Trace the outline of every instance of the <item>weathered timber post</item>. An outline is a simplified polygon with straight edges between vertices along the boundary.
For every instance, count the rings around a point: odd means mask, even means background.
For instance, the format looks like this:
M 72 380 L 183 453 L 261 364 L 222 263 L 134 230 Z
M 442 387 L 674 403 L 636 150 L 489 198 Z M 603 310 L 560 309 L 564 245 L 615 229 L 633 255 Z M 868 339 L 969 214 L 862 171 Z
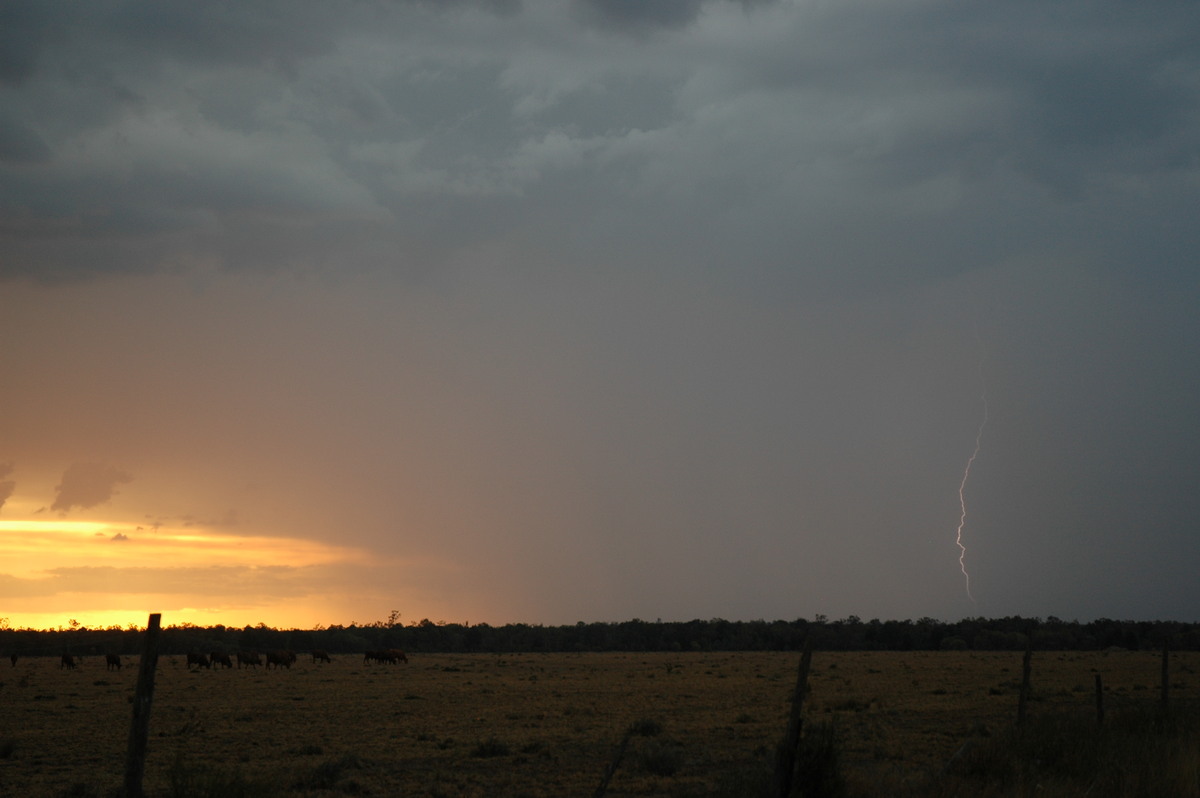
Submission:
M 143 798 L 144 794 L 142 784 L 143 780 L 149 721 L 158 655 L 158 642 L 161 614 L 150 614 L 146 632 L 133 704 L 132 718 L 129 737 L 123 794 L 124 798 Z
M 1168 710 L 1169 706 L 1169 640 L 1164 640 L 1162 653 L 1161 666 L 1161 703 L 1164 713 Z
M 1018 727 L 1025 722 L 1027 704 L 1030 691 L 1031 679 L 1031 662 L 1033 647 L 1033 637 L 1030 633 L 1026 650 L 1023 657 L 1022 676 L 1022 683 L 1020 689 L 1018 701 L 1017 722 Z
M 1095 676 L 1095 696 L 1097 719 L 1097 724 L 1102 726 L 1104 719 L 1103 688 L 1101 674 L 1097 673 Z
M 785 736 L 777 751 L 775 773 L 776 795 L 780 798 L 787 798 L 791 794 L 802 725 L 802 711 L 804 698 L 807 691 L 807 680 L 811 664 L 811 636 L 806 638 L 799 667 L 795 692 L 792 698 L 789 720 Z
M 607 788 L 609 783 L 619 767 L 627 748 L 633 734 L 633 726 L 624 734 L 613 759 L 606 768 L 603 774 L 601 782 L 594 794 L 592 798 L 604 798 L 607 792 Z

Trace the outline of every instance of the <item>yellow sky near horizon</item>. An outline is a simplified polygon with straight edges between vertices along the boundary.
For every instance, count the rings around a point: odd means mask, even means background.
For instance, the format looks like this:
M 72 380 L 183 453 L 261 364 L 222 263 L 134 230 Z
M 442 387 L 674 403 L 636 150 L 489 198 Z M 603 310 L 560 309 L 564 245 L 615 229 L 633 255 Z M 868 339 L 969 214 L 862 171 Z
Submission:
M 377 618 L 362 616 L 364 609 L 378 605 L 377 613 L 383 618 L 397 599 L 364 576 L 389 564 L 365 550 L 298 538 L 261 535 L 237 535 L 200 526 L 146 526 L 122 521 L 28 519 L 0 519 L 0 616 L 12 628 L 52 629 L 70 626 L 72 621 L 89 628 L 144 626 L 150 612 L 162 613 L 164 626 L 183 624 L 239 626 L 263 624 L 279 628 L 305 628 L 336 623 L 369 622 Z
M 297 567 L 339 561 L 362 561 L 368 556 L 365 552 L 314 541 L 279 537 L 231 535 L 196 527 L 150 527 L 122 522 L 50 520 L 0 520 L 0 555 L 5 563 L 5 572 L 17 575 L 26 575 L 69 567 L 88 567 L 117 563 L 124 567 L 163 566 L 165 557 L 168 563 L 193 567 L 205 565 L 258 565 L 272 563 Z

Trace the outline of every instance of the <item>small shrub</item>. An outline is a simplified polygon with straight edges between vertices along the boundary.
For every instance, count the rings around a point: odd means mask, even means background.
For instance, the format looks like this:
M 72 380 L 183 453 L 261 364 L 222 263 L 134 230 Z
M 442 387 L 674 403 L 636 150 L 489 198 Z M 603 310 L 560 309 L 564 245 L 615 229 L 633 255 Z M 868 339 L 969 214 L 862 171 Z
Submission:
M 292 753 L 299 756 L 314 756 L 321 755 L 325 752 L 322 747 L 318 745 L 314 745 L 310 744 L 293 749 Z
M 774 774 L 772 768 L 767 765 L 765 760 L 753 763 L 720 774 L 714 790 L 705 793 L 706 798 L 762 798 L 762 796 L 772 794 L 768 791 L 774 786 Z
M 351 753 L 334 760 L 327 760 L 317 765 L 308 776 L 297 783 L 296 787 L 302 789 L 332 789 L 337 786 L 346 771 L 362 768 L 363 764 L 359 758 Z
M 870 706 L 870 701 L 854 698 L 845 698 L 833 702 L 831 706 L 834 710 L 860 712 L 867 710 Z
M 470 753 L 471 756 L 477 758 L 488 758 L 502 756 L 507 756 L 511 753 L 508 744 L 495 737 L 492 737 L 484 741 L 477 743 Z
M 680 769 L 684 762 L 684 753 L 683 748 L 678 742 L 656 738 L 647 741 L 644 745 L 640 746 L 635 754 L 634 761 L 637 768 L 643 771 L 654 775 L 667 777 L 675 775 Z
M 1195 795 L 1196 775 L 1200 770 L 1200 758 L 1196 753 L 1200 739 L 1200 721 L 1193 715 L 1163 716 L 1156 708 L 1115 712 L 1101 727 L 1086 713 L 1065 713 L 1034 717 L 1021 727 L 980 742 L 947 771 L 952 785 L 965 791 L 983 785 L 1016 789 L 1027 783 L 1060 784 L 1062 794 L 1120 795 L 1130 798 L 1154 798 L 1167 795 Z
M 627 733 L 631 736 L 653 737 L 661 734 L 663 730 L 662 724 L 658 721 L 653 719 L 640 719 L 629 726 Z
M 206 765 L 188 763 L 181 758 L 177 758 L 168 772 L 168 790 L 167 795 L 171 798 L 260 798 L 277 794 L 275 787 L 267 782 L 248 779 L 237 769 L 229 770 Z

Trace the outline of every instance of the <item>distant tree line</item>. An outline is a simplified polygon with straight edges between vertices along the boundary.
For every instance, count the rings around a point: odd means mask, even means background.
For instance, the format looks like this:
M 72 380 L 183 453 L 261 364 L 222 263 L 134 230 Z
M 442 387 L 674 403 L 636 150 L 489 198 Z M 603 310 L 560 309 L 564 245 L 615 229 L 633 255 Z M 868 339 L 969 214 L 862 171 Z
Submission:
M 930 618 L 915 620 L 864 621 L 855 615 L 837 621 L 818 615 L 814 620 L 736 621 L 717 619 L 676 622 L 634 620 L 551 626 L 518 623 L 499 626 L 422 621 L 401 624 L 395 611 L 388 620 L 365 624 L 336 625 L 305 630 L 272 628 L 263 624 L 241 627 L 180 625 L 164 627 L 159 640 L 162 653 L 261 651 L 284 649 L 300 652 L 322 650 L 335 654 L 361 653 L 368 650 L 395 648 L 413 652 L 473 653 L 481 652 L 718 651 L 798 651 L 810 635 L 817 650 L 837 651 L 988 650 L 1024 650 L 1030 637 L 1037 650 L 1161 649 L 1165 644 L 1176 650 L 1200 650 L 1200 623 L 1100 620 L 1085 623 L 1049 618 L 973 618 L 949 623 Z M 54 630 L 11 629 L 0 618 L 0 654 L 26 656 L 133 654 L 140 652 L 142 631 L 136 627 L 89 628 L 75 624 Z

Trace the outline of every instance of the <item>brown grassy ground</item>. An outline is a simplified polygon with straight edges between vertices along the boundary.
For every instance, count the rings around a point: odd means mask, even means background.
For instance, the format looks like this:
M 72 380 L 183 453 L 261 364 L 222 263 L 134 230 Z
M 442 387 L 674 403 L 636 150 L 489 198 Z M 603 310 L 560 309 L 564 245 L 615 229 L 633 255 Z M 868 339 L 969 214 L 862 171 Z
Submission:
M 655 721 L 662 729 L 655 737 L 635 737 L 609 787 L 608 796 L 703 795 L 726 790 L 768 759 L 784 728 L 799 655 L 751 652 L 674 654 L 414 655 L 407 666 L 363 665 L 361 657 L 341 656 L 326 666 L 300 659 L 290 671 L 187 671 L 181 656 L 160 659 L 145 782 L 151 795 L 230 793 L 249 786 L 248 794 L 316 795 L 347 794 L 429 796 L 591 796 L 626 729 L 638 721 Z M 964 743 L 1012 725 L 1021 675 L 1021 653 L 934 652 L 816 653 L 813 662 L 806 719 L 834 722 L 851 793 L 862 795 L 910 793 L 942 768 Z M 131 659 L 121 672 L 106 672 L 103 658 L 91 657 L 76 670 L 59 670 L 57 658 L 25 659 L 0 671 L 0 796 L 104 796 L 121 783 L 136 669 Z M 1157 700 L 1160 657 L 1150 652 L 1048 653 L 1034 654 L 1032 715 L 1071 706 L 1092 712 L 1094 675 L 1102 673 L 1110 710 L 1129 703 L 1151 704 Z M 1200 698 L 1200 655 L 1184 653 L 1172 657 L 1172 697 Z

